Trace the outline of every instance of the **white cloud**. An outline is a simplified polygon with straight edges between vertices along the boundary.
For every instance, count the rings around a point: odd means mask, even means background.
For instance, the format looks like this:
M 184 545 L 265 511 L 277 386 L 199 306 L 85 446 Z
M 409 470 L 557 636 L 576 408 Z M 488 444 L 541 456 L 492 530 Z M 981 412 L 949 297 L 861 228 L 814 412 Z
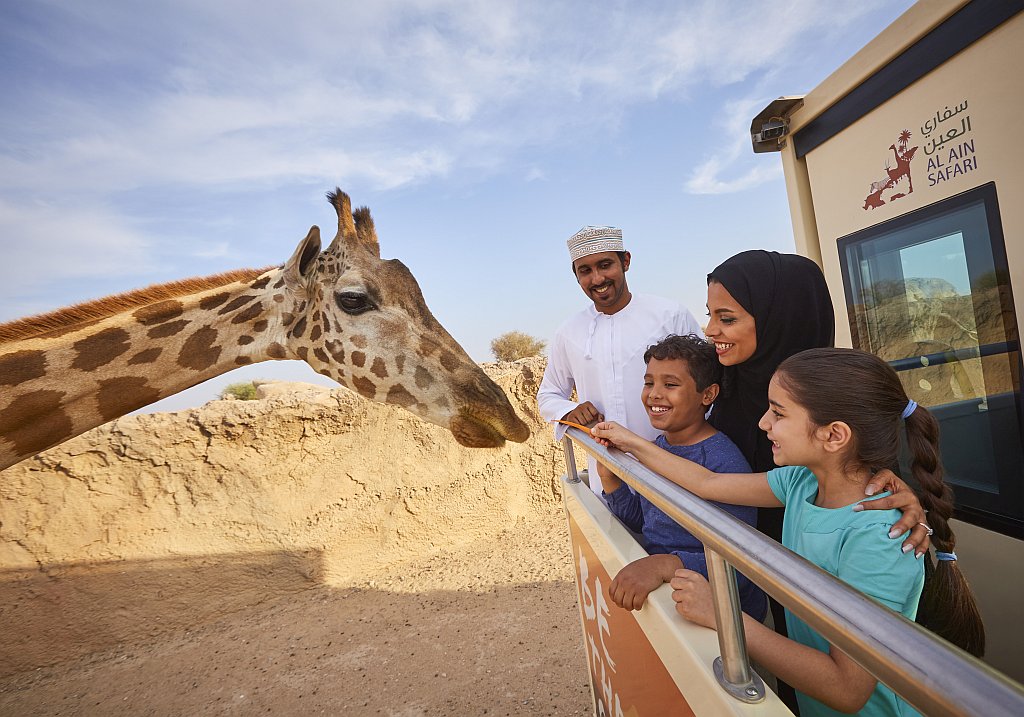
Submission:
M 144 23 L 153 29 L 152 43 L 134 40 L 143 12 L 113 1 L 60 7 L 77 29 L 67 44 L 35 41 L 34 50 L 73 74 L 110 75 L 100 92 L 63 84 L 29 93 L 3 114 L 35 110 L 32 129 L 14 133 L 9 141 L 24 146 L 20 159 L 4 152 L 0 187 L 44 192 L 57 175 L 97 192 L 118 191 L 161 183 L 222 184 L 258 181 L 365 181 L 382 190 L 460 170 L 500 162 L 523 147 L 582 136 L 616 124 L 629 107 L 668 95 L 682 98 L 697 84 L 725 86 L 771 70 L 797 46 L 803 33 L 839 28 L 857 10 L 806 0 L 773 5 L 769 14 L 748 3 L 699 2 L 616 6 L 536 2 L 504 5 L 463 0 L 363 3 L 313 2 L 286 8 L 246 3 L 171 2 L 147 5 Z
M 143 273 L 154 269 L 147 240 L 116 214 L 101 207 L 84 207 L 56 201 L 15 204 L 0 198 L 0 235 L 3 239 L 0 278 L 5 294 L 16 295 L 29 292 L 36 287 L 76 278 L 118 276 Z M 13 315 L 11 307 L 5 305 L 4 314 Z

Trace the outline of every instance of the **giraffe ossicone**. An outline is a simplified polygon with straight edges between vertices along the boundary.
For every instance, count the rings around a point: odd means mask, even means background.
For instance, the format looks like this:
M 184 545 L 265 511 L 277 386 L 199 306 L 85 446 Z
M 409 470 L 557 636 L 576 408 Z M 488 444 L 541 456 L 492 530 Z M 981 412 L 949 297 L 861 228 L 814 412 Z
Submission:
M 0 470 L 96 426 L 237 367 L 266 360 L 298 359 L 367 398 L 400 406 L 430 422 L 448 428 L 459 443 L 471 447 L 499 447 L 507 440 L 524 442 L 530 430 L 516 414 L 502 390 L 473 361 L 432 315 L 411 272 L 399 260 L 382 260 L 372 217 L 365 207 L 352 212 L 349 197 L 338 188 L 327 195 L 338 216 L 337 234 L 322 252 L 319 227 L 313 226 L 283 266 L 185 280 L 117 295 L 0 325 Z

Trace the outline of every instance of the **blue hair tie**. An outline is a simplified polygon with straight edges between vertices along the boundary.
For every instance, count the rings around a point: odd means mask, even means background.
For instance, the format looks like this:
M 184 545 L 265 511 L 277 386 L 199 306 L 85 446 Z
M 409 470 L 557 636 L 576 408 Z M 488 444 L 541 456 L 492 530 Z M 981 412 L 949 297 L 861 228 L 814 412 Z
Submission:
M 956 561 L 957 559 L 955 552 L 944 552 L 936 551 L 935 555 L 937 560 L 942 561 Z
M 907 419 L 915 410 L 919 404 L 912 399 L 909 399 L 907 404 L 905 408 L 902 413 L 902 418 Z

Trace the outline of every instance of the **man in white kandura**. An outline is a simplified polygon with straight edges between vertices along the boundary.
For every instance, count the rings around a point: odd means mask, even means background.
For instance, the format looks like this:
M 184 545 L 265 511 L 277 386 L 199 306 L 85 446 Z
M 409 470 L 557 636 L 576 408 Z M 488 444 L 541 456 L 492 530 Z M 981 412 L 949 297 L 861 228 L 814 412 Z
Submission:
M 660 433 L 650 425 L 641 397 L 646 367 L 642 356 L 648 347 L 669 335 L 703 334 L 692 314 L 678 302 L 655 296 L 630 293 L 625 277 L 632 256 L 624 248 L 621 229 L 602 226 L 585 226 L 567 241 L 575 279 L 593 304 L 568 319 L 558 330 L 551 344 L 547 368 L 537 396 L 541 415 L 546 421 L 565 420 L 584 425 L 600 420 L 614 420 L 652 441 Z M 596 461 L 590 457 L 588 465 L 592 489 L 600 496 L 602 483 L 596 478 Z M 555 424 L 555 438 L 560 441 L 566 429 L 565 424 Z M 575 386 L 579 403 L 569 400 Z

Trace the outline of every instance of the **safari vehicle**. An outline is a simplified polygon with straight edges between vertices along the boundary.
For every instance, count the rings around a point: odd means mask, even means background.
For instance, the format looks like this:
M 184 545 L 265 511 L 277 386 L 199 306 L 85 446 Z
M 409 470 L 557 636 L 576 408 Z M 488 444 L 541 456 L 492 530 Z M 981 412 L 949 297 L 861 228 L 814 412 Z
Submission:
M 958 563 L 975 590 L 987 629 L 987 653 L 982 663 L 878 605 L 614 450 L 603 449 L 577 428 L 567 433 L 566 507 L 580 593 L 581 614 L 597 715 L 733 714 L 786 715 L 790 712 L 764 685 L 746 660 L 732 568 L 742 571 L 925 714 L 1024 715 L 1024 626 L 1019 607 L 1024 597 L 1024 404 L 1021 393 L 1022 361 L 1018 328 L 1024 320 L 1024 147 L 1016 124 L 1024 114 L 1024 84 L 1018 71 L 1024 39 L 1024 0 L 952 0 L 919 2 L 807 95 L 779 97 L 752 120 L 753 151 L 781 153 L 797 250 L 823 268 L 837 313 L 837 345 L 865 349 L 887 360 L 898 372 L 910 397 L 931 410 L 941 422 L 947 480 L 955 489 Z M 667 585 L 654 592 L 641 612 L 632 613 L 607 605 L 606 586 L 620 568 L 645 553 L 582 483 L 575 482 L 574 444 L 594 454 L 705 543 L 720 628 L 718 634 L 686 623 L 674 614 Z

